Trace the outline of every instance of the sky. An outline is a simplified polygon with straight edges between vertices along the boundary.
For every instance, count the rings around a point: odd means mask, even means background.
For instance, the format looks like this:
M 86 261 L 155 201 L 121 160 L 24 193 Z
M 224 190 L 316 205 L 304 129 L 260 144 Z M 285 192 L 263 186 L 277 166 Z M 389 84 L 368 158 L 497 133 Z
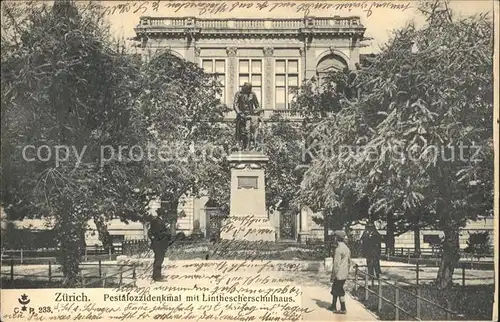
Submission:
M 186 5 L 196 2 L 194 1 L 176 1 L 160 0 L 157 10 L 154 10 L 155 1 L 144 2 L 138 1 L 101 1 L 101 3 L 110 8 L 108 17 L 113 33 L 120 38 L 135 37 L 134 28 L 138 23 L 141 16 L 175 17 L 226 18 L 302 18 L 306 15 L 320 17 L 347 16 L 360 16 L 362 24 L 367 28 L 364 36 L 374 38 L 366 43 L 367 47 L 361 51 L 365 53 L 377 52 L 380 46 L 387 42 L 391 35 L 392 30 L 404 27 L 408 22 L 413 21 L 418 25 L 424 24 L 425 19 L 416 9 L 417 1 L 281 1 L 195 1 L 199 3 L 204 3 L 207 9 L 213 8 L 202 13 L 203 8 L 191 8 Z M 493 0 L 453 0 L 450 7 L 459 15 L 472 15 L 488 11 L 492 16 L 493 8 Z M 313 8 L 314 4 L 331 4 L 330 8 Z M 225 5 L 225 12 L 219 9 Z M 391 4 L 400 8 L 390 8 Z

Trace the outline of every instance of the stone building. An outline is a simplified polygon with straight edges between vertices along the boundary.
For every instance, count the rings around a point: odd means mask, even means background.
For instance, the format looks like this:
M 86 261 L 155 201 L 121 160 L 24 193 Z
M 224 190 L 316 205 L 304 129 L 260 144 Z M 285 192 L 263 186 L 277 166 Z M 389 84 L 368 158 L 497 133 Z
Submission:
M 190 17 L 180 18 L 156 17 L 142 17 L 135 29 L 136 39 L 140 41 L 143 53 L 153 53 L 157 50 L 169 49 L 175 55 L 198 64 L 208 72 L 216 74 L 223 86 L 223 101 L 231 105 L 235 93 L 244 82 L 250 81 L 267 117 L 275 113 L 285 113 L 290 103 L 291 97 L 289 90 L 298 86 L 305 79 L 326 74 L 333 69 L 354 68 L 360 57 L 359 49 L 366 28 L 361 24 L 359 17 L 331 17 L 327 18 L 309 17 L 302 19 L 203 19 Z M 235 116 L 228 114 L 228 119 Z
M 360 60 L 360 50 L 366 29 L 362 24 L 359 17 L 314 17 L 279 19 L 264 18 L 246 19 L 207 19 L 191 17 L 141 17 L 139 24 L 135 27 L 136 36 L 145 59 L 158 50 L 170 50 L 173 54 L 197 64 L 218 77 L 222 86 L 223 100 L 230 107 L 234 96 L 244 82 L 251 82 L 266 119 L 277 112 L 293 121 L 301 121 L 297 117 L 290 114 L 288 109 L 292 98 L 289 90 L 296 87 L 302 82 L 314 76 L 320 79 L 331 70 L 353 69 Z M 314 222 L 313 217 L 322 215 L 313 213 L 305 206 L 299 213 L 280 214 L 279 212 L 268 213 L 277 233 L 277 240 L 299 240 L 303 242 L 309 238 L 324 239 L 324 228 Z M 209 236 L 217 230 L 218 206 L 211 203 L 208 196 L 201 198 L 185 198 L 178 210 L 184 215 L 178 219 L 177 230 L 189 235 L 197 226 L 205 236 Z M 465 247 L 469 232 L 483 230 L 493 232 L 492 218 L 469 223 L 461 232 L 461 247 Z M 428 241 L 438 236 L 442 236 L 442 232 L 421 229 L 421 248 L 432 247 Z M 411 247 L 414 243 L 413 233 L 409 232 L 396 238 L 396 247 Z M 227 116 L 228 120 L 234 119 L 235 115 L 232 111 Z M 160 206 L 152 203 L 152 211 Z M 352 228 L 361 232 L 362 227 Z
M 222 101 L 231 106 L 234 95 L 245 82 L 251 82 L 260 104 L 264 111 L 264 119 L 278 112 L 288 118 L 298 120 L 287 112 L 292 98 L 290 90 L 299 86 L 301 82 L 314 76 L 321 78 L 331 70 L 353 69 L 360 58 L 360 46 L 366 28 L 362 25 L 359 17 L 314 17 L 307 17 L 300 19 L 203 19 L 191 17 L 140 17 L 140 23 L 135 27 L 136 36 L 145 59 L 158 50 L 170 50 L 173 54 L 199 65 L 207 71 L 216 75 L 222 85 Z M 304 208 L 297 214 L 288 214 L 270 213 L 269 216 L 276 229 L 278 239 L 293 240 L 311 238 L 323 238 L 323 227 L 314 223 L 310 209 Z M 217 207 L 210 204 L 209 197 L 196 199 L 187 197 L 180 210 L 185 215 L 178 220 L 177 230 L 190 234 L 195 226 L 199 226 L 205 236 L 210 236 L 217 228 Z M 227 114 L 227 119 L 234 119 L 235 115 L 231 112 Z

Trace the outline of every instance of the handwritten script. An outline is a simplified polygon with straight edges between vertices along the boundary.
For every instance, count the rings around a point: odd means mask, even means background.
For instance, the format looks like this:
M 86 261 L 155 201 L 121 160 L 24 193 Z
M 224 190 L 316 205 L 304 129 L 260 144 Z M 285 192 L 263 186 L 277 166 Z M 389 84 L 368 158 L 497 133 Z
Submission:
M 113 289 L 75 289 L 35 290 L 28 292 L 30 297 L 36 300 L 38 307 L 43 305 L 44 310 L 23 311 L 15 308 L 16 303 L 13 301 L 14 310 L 4 310 L 3 320 L 29 320 L 38 321 L 59 320 L 64 321 L 73 320 L 194 320 L 273 321 L 295 321 L 302 320 L 304 314 L 311 313 L 313 309 L 302 307 L 303 290 L 297 284 L 296 277 L 292 278 L 286 271 L 277 272 L 272 262 L 223 261 L 203 262 L 192 262 L 180 261 L 168 266 L 164 281 L 152 283 L 148 280 L 138 280 L 138 285 L 129 285 Z M 37 296 L 36 292 L 45 292 Z M 12 300 L 16 298 L 13 293 Z
M 335 2 L 331 1 L 313 2 L 287 1 L 273 2 L 275 1 L 256 1 L 252 2 L 242 1 L 182 1 L 130 1 L 126 2 L 118 2 L 105 8 L 106 15 L 113 15 L 131 13 L 142 15 L 146 14 L 175 12 L 176 13 L 189 10 L 192 15 L 193 9 L 198 16 L 209 15 L 215 15 L 223 13 L 235 13 L 250 9 L 262 12 L 273 12 L 285 9 L 290 9 L 298 13 L 309 15 L 318 12 L 328 12 L 360 10 L 369 18 L 377 9 L 388 9 L 401 12 L 408 10 L 412 7 L 411 1 L 363 1 Z

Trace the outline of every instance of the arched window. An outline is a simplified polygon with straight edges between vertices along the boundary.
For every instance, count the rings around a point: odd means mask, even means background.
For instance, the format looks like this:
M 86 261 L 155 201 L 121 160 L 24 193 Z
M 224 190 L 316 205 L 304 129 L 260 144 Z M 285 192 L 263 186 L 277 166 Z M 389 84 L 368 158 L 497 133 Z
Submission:
M 348 65 L 346 61 L 338 55 L 331 54 L 322 58 L 318 63 L 316 69 L 316 75 L 318 80 L 318 84 L 321 88 L 322 84 L 322 81 L 330 72 L 335 71 L 341 71 L 348 67 Z

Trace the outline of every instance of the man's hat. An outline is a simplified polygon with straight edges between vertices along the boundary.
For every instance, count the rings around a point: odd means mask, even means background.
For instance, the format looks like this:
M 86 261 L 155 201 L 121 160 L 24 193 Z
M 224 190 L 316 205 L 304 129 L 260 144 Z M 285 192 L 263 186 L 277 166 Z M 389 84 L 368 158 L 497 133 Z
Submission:
M 246 89 L 250 91 L 252 90 L 252 84 L 249 82 L 245 82 L 242 87 L 242 89 Z
M 340 230 L 337 230 L 333 233 L 337 236 L 341 238 L 345 238 L 346 234 L 344 231 Z

